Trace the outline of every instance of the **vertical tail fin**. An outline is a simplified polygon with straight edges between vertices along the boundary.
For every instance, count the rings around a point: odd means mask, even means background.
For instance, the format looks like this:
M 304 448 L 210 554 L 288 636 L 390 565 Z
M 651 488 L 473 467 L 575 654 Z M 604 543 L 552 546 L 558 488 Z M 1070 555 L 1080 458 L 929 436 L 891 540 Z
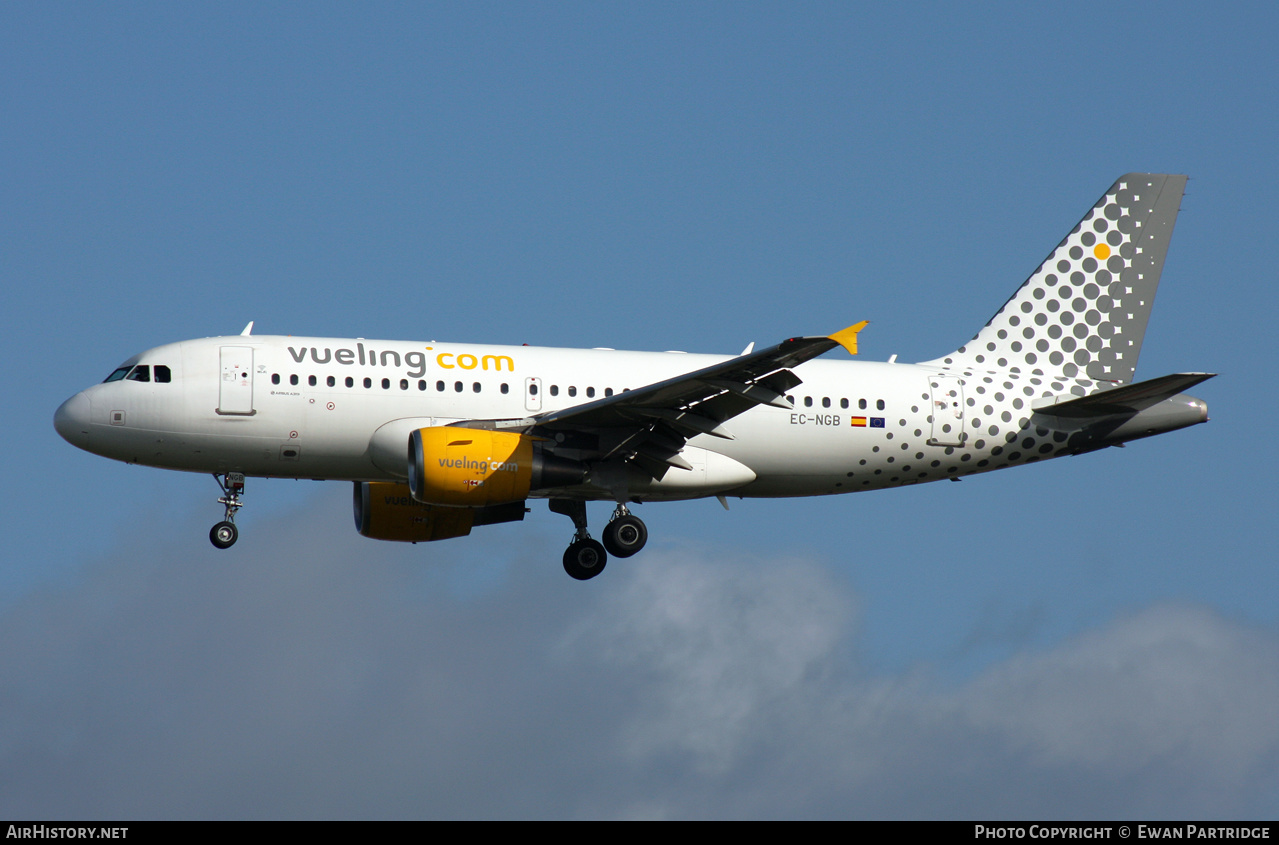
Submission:
M 945 368 L 996 369 L 1125 383 L 1132 381 L 1187 177 L 1180 175 L 1131 173 L 1120 177 L 1003 307 L 969 343 L 932 364 Z

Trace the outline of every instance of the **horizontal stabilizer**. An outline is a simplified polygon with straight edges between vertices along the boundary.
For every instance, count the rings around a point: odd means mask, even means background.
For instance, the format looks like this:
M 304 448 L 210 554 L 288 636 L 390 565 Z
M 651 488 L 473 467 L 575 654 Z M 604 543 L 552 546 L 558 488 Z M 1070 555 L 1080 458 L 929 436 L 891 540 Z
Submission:
M 1207 373 L 1179 373 L 1098 392 L 1082 397 L 1046 397 L 1034 403 L 1033 410 L 1037 413 L 1061 417 L 1082 418 L 1135 413 L 1160 403 L 1216 375 Z

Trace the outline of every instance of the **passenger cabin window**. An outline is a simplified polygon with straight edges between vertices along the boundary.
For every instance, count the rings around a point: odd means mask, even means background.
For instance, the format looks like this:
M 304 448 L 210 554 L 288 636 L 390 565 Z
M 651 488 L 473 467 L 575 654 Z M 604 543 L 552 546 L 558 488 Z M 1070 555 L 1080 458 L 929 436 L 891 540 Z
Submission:
M 142 382 L 150 382 L 150 369 L 148 365 L 140 365 L 135 367 L 127 376 L 127 380 Z
M 308 377 L 308 385 L 313 387 L 317 385 L 317 380 L 316 376 L 312 375 Z
M 290 384 L 294 386 L 299 385 L 299 380 L 297 374 L 292 374 L 294 375 L 290 375 Z
M 328 387 L 333 387 L 336 385 L 336 381 L 335 377 L 330 375 L 326 378 L 326 383 Z
M 272 375 L 272 384 L 277 385 L 280 383 L 280 377 L 278 373 Z
M 354 385 L 354 378 L 349 376 L 345 378 L 345 386 L 348 388 L 352 388 Z

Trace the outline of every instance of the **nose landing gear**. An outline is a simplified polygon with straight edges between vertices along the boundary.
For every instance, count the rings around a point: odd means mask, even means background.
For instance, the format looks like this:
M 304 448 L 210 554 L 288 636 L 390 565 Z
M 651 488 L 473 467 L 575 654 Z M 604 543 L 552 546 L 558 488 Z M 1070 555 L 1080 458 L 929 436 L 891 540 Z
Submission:
M 243 473 L 229 472 L 222 477 L 214 474 L 215 479 L 224 493 L 217 501 L 225 506 L 224 520 L 214 525 L 210 531 L 210 541 L 216 548 L 225 549 L 233 545 L 238 539 L 238 530 L 234 523 L 236 511 L 244 505 L 241 499 L 245 484 Z
M 566 499 L 550 499 L 549 504 L 551 511 L 569 516 L 573 520 L 575 528 L 574 539 L 564 554 L 563 563 L 566 573 L 577 580 L 587 580 L 596 576 L 605 568 L 609 552 L 620 558 L 630 557 L 642 549 L 647 540 L 647 530 L 642 520 L 630 514 L 625 505 L 619 503 L 603 535 L 603 544 L 591 538 L 587 528 L 585 501 Z

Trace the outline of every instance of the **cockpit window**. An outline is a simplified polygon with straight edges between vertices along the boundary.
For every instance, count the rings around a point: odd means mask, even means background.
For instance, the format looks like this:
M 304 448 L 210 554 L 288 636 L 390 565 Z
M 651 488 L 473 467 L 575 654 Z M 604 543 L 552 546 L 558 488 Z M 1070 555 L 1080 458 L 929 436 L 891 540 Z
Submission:
M 105 379 L 103 383 L 125 380 L 148 382 L 152 381 L 152 370 L 154 370 L 154 381 L 158 383 L 171 383 L 172 379 L 171 367 L 165 365 L 138 365 L 134 366 L 123 366 L 116 369 Z

